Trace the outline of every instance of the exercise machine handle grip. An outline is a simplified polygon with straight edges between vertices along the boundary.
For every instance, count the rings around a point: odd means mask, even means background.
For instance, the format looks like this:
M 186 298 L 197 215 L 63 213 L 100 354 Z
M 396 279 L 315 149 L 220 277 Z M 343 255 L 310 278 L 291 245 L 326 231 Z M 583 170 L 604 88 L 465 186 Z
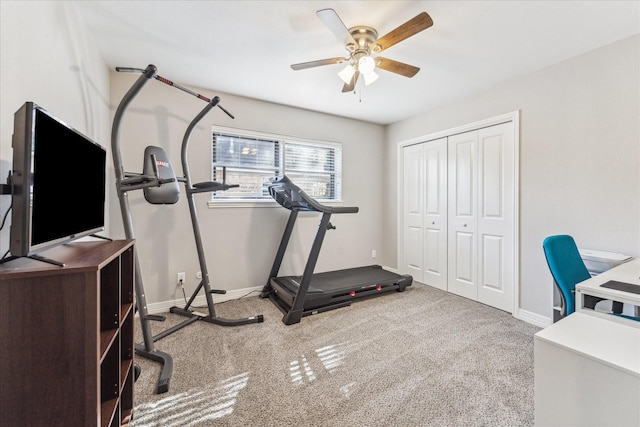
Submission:
M 140 73 L 144 72 L 144 70 L 139 68 L 125 67 L 117 67 L 115 68 L 117 72 L 127 72 L 132 73 L 136 72 Z

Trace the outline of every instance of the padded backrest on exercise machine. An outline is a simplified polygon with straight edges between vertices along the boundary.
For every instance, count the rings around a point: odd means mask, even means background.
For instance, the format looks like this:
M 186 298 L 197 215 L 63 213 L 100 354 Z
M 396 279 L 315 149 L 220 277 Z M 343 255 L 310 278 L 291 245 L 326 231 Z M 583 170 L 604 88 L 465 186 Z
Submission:
M 149 146 L 145 148 L 143 170 L 143 175 L 154 175 L 154 158 L 158 173 L 158 177 L 162 180 L 173 180 L 156 187 L 149 187 L 144 189 L 144 196 L 147 201 L 152 204 L 175 204 L 179 199 L 180 193 L 179 184 L 173 169 L 166 153 L 163 148 L 155 146 Z

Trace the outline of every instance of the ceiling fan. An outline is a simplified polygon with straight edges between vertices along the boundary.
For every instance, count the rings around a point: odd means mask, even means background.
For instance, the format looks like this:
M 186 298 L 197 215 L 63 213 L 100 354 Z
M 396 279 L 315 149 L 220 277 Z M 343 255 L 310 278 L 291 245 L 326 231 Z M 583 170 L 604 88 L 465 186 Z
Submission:
M 336 36 L 342 42 L 349 53 L 349 57 L 338 57 L 295 64 L 291 65 L 292 70 L 300 70 L 320 66 L 348 62 L 347 66 L 338 74 L 345 83 L 341 92 L 349 92 L 354 90 L 358 79 L 361 74 L 367 86 L 379 78 L 375 71 L 375 67 L 407 77 L 413 77 L 420 69 L 414 66 L 379 56 L 372 56 L 432 26 L 433 22 L 430 16 L 424 11 L 380 38 L 374 28 L 367 26 L 358 26 L 347 28 L 335 11 L 331 9 L 323 9 L 315 12 L 322 21 Z

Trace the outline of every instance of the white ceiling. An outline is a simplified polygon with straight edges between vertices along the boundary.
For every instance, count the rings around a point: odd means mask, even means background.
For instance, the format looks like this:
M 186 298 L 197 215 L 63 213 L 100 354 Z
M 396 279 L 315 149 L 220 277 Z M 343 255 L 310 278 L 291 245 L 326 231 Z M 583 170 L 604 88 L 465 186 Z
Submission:
M 73 2 L 86 21 L 109 67 L 145 68 L 149 63 L 157 66 L 159 75 L 180 84 L 207 88 L 203 95 L 213 97 L 217 91 L 382 124 L 389 124 L 429 110 L 514 77 L 537 70 L 640 32 L 640 1 L 539 1 L 299 1 L 79 1 Z M 289 64 L 348 55 L 342 44 L 316 15 L 316 10 L 333 7 L 347 27 L 366 25 L 376 28 L 380 37 L 425 10 L 432 17 L 434 26 L 384 51 L 384 56 L 419 67 L 421 71 L 413 79 L 380 70 L 378 81 L 357 93 L 341 93 L 343 83 L 337 75 L 344 65 L 330 65 L 293 72 Z

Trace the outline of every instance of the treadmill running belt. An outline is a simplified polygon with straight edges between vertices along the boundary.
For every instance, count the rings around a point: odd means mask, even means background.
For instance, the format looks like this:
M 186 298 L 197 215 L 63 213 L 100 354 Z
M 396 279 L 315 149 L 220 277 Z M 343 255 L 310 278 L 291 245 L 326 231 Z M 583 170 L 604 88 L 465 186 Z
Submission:
M 311 279 L 308 294 L 319 293 L 324 293 L 346 289 L 351 289 L 356 290 L 360 287 L 393 282 L 400 278 L 396 273 L 390 272 L 377 265 L 370 266 L 360 267 L 314 274 Z M 297 289 L 291 289 L 292 285 L 298 287 L 302 279 L 302 276 L 289 276 L 280 278 L 279 282 L 286 285 L 292 291 L 296 293 Z

